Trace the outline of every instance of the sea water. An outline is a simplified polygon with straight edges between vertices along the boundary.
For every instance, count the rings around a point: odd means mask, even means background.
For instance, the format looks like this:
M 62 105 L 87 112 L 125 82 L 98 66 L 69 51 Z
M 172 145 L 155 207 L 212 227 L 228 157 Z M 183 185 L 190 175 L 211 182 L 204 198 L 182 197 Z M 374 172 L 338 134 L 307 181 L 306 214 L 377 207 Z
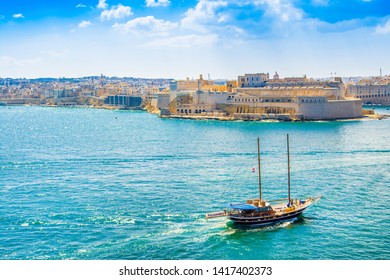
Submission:
M 176 260 L 237 259 L 390 259 L 390 119 L 294 123 L 210 121 L 171 119 L 161 119 L 145 112 L 100 110 L 83 108 L 14 107 L 2 106 L 0 110 L 0 259 L 127 259 L 131 260 L 170 259 Z M 302 217 L 293 222 L 265 228 L 235 228 L 225 219 L 205 220 L 205 214 L 223 209 L 224 203 L 241 202 L 258 197 L 257 168 L 257 136 L 261 142 L 261 154 L 263 197 L 267 200 L 287 197 L 287 173 L 286 136 L 288 132 L 290 136 L 291 170 L 291 192 L 293 198 L 324 196 L 319 202 L 305 211 Z

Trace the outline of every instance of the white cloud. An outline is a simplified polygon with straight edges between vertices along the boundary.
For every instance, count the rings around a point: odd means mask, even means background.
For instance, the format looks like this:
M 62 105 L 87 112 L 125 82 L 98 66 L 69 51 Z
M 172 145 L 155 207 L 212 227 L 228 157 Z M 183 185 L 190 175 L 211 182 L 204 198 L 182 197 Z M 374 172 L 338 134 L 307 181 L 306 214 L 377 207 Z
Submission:
M 18 14 L 14 14 L 13 17 L 13 18 L 17 19 L 24 18 L 23 14 L 19 13 Z
M 78 24 L 78 27 L 81 28 L 85 28 L 92 25 L 93 24 L 89 21 L 84 20 Z
M 147 7 L 158 7 L 160 6 L 165 7 L 170 5 L 170 0 L 145 0 L 145 3 Z
M 100 18 L 102 21 L 106 20 L 117 19 L 121 19 L 132 15 L 131 9 L 129 6 L 125 6 L 121 4 L 114 6 L 109 10 L 103 10 L 100 16 Z
M 144 17 L 140 17 L 132 20 L 127 21 L 127 22 L 122 24 L 116 23 L 112 27 L 116 29 L 126 33 L 130 32 L 131 33 L 140 33 L 154 35 L 168 35 L 171 30 L 179 26 L 177 23 L 172 23 L 172 22 L 154 18 L 154 16 L 148 16 Z
M 217 34 L 221 37 L 226 37 L 238 39 L 247 39 L 262 38 L 272 36 L 286 36 L 300 30 L 306 30 L 313 27 L 312 18 L 306 18 L 304 11 L 294 5 L 294 0 L 198 0 L 196 6 L 188 9 L 180 22 L 180 26 L 183 30 L 190 29 L 191 33 L 196 32 L 206 34 Z M 316 0 L 319 1 L 329 1 L 327 0 Z
M 108 3 L 107 5 L 106 0 L 99 0 L 98 5 L 97 3 L 97 8 L 102 9 L 106 9 L 108 7 Z
M 294 6 L 290 0 L 256 0 L 252 2 L 257 6 L 266 8 L 265 10 L 266 14 L 283 22 L 286 22 L 300 20 L 303 18 L 303 11 L 295 7 Z
M 375 33 L 380 34 L 390 34 L 390 19 L 383 25 L 378 25 L 375 30 Z
M 219 13 L 219 9 L 228 5 L 228 1 L 215 1 L 199 0 L 195 8 L 191 8 L 187 10 L 184 17 L 181 21 L 181 25 L 184 27 L 194 29 L 200 31 L 208 31 L 207 22 L 223 22 L 227 17 L 227 15 L 223 13 Z
M 86 8 L 87 6 L 81 3 L 80 3 L 75 7 L 78 8 Z

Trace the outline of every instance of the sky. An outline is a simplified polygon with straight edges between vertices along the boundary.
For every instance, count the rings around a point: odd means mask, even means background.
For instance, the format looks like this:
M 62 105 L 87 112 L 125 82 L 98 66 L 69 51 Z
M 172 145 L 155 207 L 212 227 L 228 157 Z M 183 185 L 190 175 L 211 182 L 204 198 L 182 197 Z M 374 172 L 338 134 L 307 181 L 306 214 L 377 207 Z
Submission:
M 268 73 L 272 76 L 277 71 L 281 77 L 292 76 L 324 77 L 339 76 L 378 76 L 381 68 L 383 74 L 390 74 L 390 0 L 174 0 L 22 0 L 0 0 L 0 78 L 77 77 L 101 75 L 123 77 L 166 78 L 183 79 L 196 78 L 201 74 L 212 79 L 234 79 L 246 73 Z

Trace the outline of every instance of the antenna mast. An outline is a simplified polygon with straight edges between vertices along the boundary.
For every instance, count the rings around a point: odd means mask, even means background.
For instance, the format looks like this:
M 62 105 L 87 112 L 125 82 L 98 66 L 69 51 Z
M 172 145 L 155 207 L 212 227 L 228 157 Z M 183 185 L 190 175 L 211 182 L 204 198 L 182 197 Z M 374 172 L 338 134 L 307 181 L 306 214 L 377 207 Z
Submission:
M 290 161 L 289 144 L 289 134 L 287 134 L 287 147 L 288 163 L 288 200 L 289 204 L 291 200 L 290 197 Z
M 259 138 L 257 138 L 258 154 L 258 176 L 259 188 L 259 192 L 260 198 L 259 196 L 260 202 L 262 201 L 262 197 L 261 182 L 261 177 L 260 160 L 260 142 Z

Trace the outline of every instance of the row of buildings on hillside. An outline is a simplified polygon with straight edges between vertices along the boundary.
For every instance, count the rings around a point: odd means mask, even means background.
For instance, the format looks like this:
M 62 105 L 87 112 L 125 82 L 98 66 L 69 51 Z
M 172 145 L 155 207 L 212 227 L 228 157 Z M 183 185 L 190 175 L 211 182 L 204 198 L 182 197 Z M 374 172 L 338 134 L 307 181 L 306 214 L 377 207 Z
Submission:
M 102 75 L 97 76 L 78 78 L 49 78 L 27 79 L 12 79 L 8 78 L 4 79 L 0 78 L 0 102 L 6 104 L 40 104 L 64 106 L 83 105 L 102 106 L 106 103 L 114 102 L 118 106 L 125 106 L 122 104 L 138 104 L 139 98 L 159 93 L 168 92 L 169 82 L 173 79 L 153 79 L 106 77 Z M 122 98 L 112 98 L 117 96 L 125 96 Z M 134 107 L 139 107 L 140 105 Z

